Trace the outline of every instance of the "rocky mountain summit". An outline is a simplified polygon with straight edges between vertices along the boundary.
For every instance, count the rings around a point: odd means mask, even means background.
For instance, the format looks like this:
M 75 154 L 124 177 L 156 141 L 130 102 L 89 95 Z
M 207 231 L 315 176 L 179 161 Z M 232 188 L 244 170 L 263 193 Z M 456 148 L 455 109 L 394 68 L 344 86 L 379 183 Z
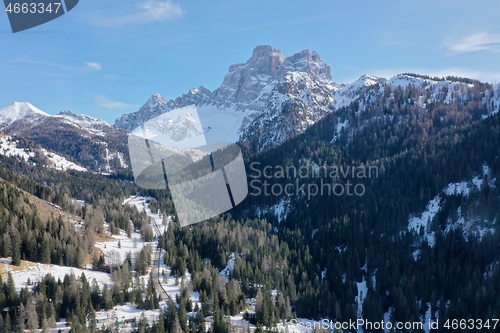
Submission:
M 247 62 L 230 66 L 221 86 L 212 92 L 203 87 L 192 89 L 186 94 L 173 100 L 167 101 L 158 94 L 153 94 L 143 106 L 136 112 L 124 115 L 116 120 L 115 125 L 127 131 L 131 131 L 149 120 L 173 109 L 195 104 L 199 112 L 203 127 L 208 132 L 225 132 L 227 136 L 221 138 L 227 141 L 247 141 L 258 150 L 280 143 L 289 138 L 301 133 L 310 125 L 319 119 L 327 112 L 333 100 L 331 96 L 337 89 L 337 85 L 332 80 L 330 68 L 315 51 L 304 50 L 289 57 L 284 57 L 281 51 L 271 46 L 257 46 Z M 261 138 L 259 133 L 273 131 L 272 135 Z M 230 119 L 228 124 L 224 119 Z

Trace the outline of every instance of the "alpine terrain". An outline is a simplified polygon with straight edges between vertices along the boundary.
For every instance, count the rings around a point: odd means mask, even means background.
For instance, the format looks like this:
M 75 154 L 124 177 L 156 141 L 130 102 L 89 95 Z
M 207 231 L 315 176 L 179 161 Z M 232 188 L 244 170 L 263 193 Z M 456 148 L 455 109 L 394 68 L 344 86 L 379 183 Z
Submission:
M 169 101 L 155 92 L 138 111 L 120 116 L 113 126 L 102 120 L 70 111 L 49 110 L 53 116 L 26 102 L 14 102 L 0 111 L 0 333 L 30 331 L 59 332 L 391 332 L 495 332 L 500 324 L 500 85 L 456 76 L 436 77 L 406 72 L 387 79 L 366 74 L 350 84 L 336 83 L 329 67 L 316 51 L 305 50 L 287 57 L 271 46 L 257 46 L 248 61 L 230 66 L 220 86 L 212 92 L 201 86 Z M 129 133 L 140 131 L 169 135 L 173 141 L 205 136 L 208 142 L 236 142 L 243 151 L 249 194 L 241 204 L 221 215 L 187 227 L 180 227 L 170 190 L 142 189 L 134 181 L 127 144 Z M 198 114 L 181 115 L 170 111 L 195 104 Z

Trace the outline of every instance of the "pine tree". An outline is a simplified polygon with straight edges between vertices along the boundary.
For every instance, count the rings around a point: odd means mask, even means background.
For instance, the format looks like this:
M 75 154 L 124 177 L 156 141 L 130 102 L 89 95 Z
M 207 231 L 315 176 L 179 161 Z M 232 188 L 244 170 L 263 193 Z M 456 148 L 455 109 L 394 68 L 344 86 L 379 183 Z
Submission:
M 21 264 L 21 245 L 20 236 L 19 236 L 16 234 L 13 239 L 12 246 L 12 264 L 18 266 Z
M 17 306 L 19 302 L 19 298 L 16 289 L 12 273 L 10 272 L 9 271 L 7 279 L 5 295 L 6 295 L 6 303 L 9 308 L 13 309 Z
M 183 331 L 180 323 L 179 318 L 178 316 L 175 316 L 174 321 L 172 327 L 171 333 L 183 333 Z
M 214 319 L 213 323 L 212 332 L 216 333 L 229 333 L 229 323 L 223 318 L 222 318 L 221 314 L 217 312 L 218 313 L 214 314 Z
M 23 331 L 22 330 L 26 329 L 26 323 L 27 315 L 26 310 L 23 304 L 21 302 L 17 315 L 17 325 L 19 329 L 19 330 Z
M 32 331 L 34 331 L 39 328 L 39 321 L 35 305 L 33 301 L 27 303 L 25 310 L 26 312 L 25 316 L 26 328 Z
M 11 318 L 9 313 L 7 311 L 7 315 L 6 313 L 4 323 L 4 328 L 6 333 L 14 331 L 12 329 L 12 327 Z
M 0 314 L 0 333 L 7 333 L 5 329 L 5 324 L 3 318 L 2 314 L 1 316 Z
M 187 319 L 188 321 L 186 310 L 186 303 L 185 298 L 181 296 L 179 304 L 179 322 L 181 327 L 183 331 L 186 331 L 187 329 Z

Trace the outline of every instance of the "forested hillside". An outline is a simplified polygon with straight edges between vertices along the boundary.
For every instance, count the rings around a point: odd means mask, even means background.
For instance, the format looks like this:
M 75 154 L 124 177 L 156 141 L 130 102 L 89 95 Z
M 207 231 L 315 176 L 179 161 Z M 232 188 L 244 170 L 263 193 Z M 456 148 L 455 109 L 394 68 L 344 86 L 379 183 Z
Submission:
M 0 283 L 0 332 L 19 332 L 26 329 L 33 330 L 40 328 L 50 331 L 63 317 L 71 326 L 72 332 L 97 332 L 96 316 L 101 309 L 108 310 L 119 304 L 132 303 L 138 308 L 146 310 L 158 309 L 158 299 L 151 280 L 148 276 L 152 255 L 149 245 L 137 250 L 137 259 L 133 259 L 130 253 L 119 262 L 109 262 L 95 246 L 97 238 L 102 242 L 113 240 L 109 235 L 124 233 L 128 235 L 135 231 L 140 232 L 143 240 L 150 242 L 153 236 L 149 220 L 144 212 L 139 212 L 135 207 L 123 204 L 123 198 L 138 190 L 134 185 L 123 180 L 86 172 L 68 172 L 58 171 L 11 157 L 0 156 L 0 231 L 2 238 L 0 245 L 1 268 Z M 21 271 L 44 269 L 50 266 L 44 264 L 57 265 L 55 269 L 63 269 L 67 266 L 75 267 L 75 271 L 65 275 L 63 279 L 39 273 L 22 288 L 16 287 L 14 275 Z M 110 286 L 99 284 L 95 278 L 90 279 L 81 271 L 85 267 L 91 267 L 84 272 L 101 272 L 111 280 Z M 143 328 L 150 324 L 145 321 L 137 324 Z M 26 141 L 26 145 L 34 144 Z
M 375 322 L 426 322 L 438 320 L 443 324 L 449 319 L 494 319 L 500 316 L 500 123 L 493 86 L 472 80 L 456 78 L 444 80 L 407 74 L 404 79 L 427 80 L 428 85 L 396 87 L 386 82 L 361 87 L 360 97 L 328 114 L 301 134 L 277 146 L 257 152 L 242 143 L 250 193 L 243 203 L 234 209 L 208 221 L 182 228 L 176 222 L 175 207 L 168 190 L 142 190 L 133 183 L 129 171 L 116 170 L 109 175 L 69 170 L 63 172 L 8 156 L 0 156 L 0 231 L 2 235 L 0 255 L 18 266 L 27 261 L 81 267 L 89 262 L 93 270 L 110 274 L 113 287 L 90 284 L 85 276 L 69 276 L 59 281 L 49 276 L 17 293 L 9 275 L 1 282 L 0 305 L 4 331 L 49 327 L 59 318 L 69 318 L 74 332 L 97 331 L 96 313 L 127 302 L 144 310 L 157 309 L 160 305 L 152 274 L 147 278 L 153 252 L 148 245 L 137 251 L 136 261 L 130 255 L 110 264 L 95 249 L 96 238 L 106 238 L 108 233 L 129 236 L 137 232 L 146 243 L 155 240 L 146 212 L 124 204 L 131 195 L 139 194 L 147 198 L 149 213 L 161 215 L 167 230 L 156 239 L 162 254 L 155 258 L 168 270 L 180 292 L 170 298 L 155 321 L 143 320 L 133 328 L 139 332 L 204 332 L 206 323 L 211 332 L 230 332 L 235 328 L 232 318 L 242 316 L 238 329 L 262 331 L 285 329 L 282 323 L 296 317 L 317 320 L 325 318 L 341 322 L 362 318 Z M 28 193 L 74 216 L 80 223 L 76 229 L 70 220 L 55 215 L 42 217 Z M 436 87 L 444 82 L 458 88 L 452 93 Z M 24 148 L 34 145 L 30 140 L 21 141 Z
M 391 116 L 378 117 L 378 111 L 388 112 L 374 107 L 373 114 L 360 113 L 356 102 L 312 126 L 306 133 L 281 145 L 258 154 L 249 154 L 247 160 L 248 181 L 258 180 L 261 187 L 264 181 L 284 187 L 299 178 L 299 184 L 315 184 L 319 187 L 328 176 L 320 177 L 276 176 L 278 167 L 303 166 L 321 171 L 320 166 L 357 167 L 377 167 L 377 176 L 360 178 L 351 175 L 337 181 L 344 182 L 350 180 L 364 185 L 364 195 L 317 195 L 308 197 L 306 193 L 288 195 L 249 195 L 243 204 L 220 220 L 212 227 L 207 223 L 172 231 L 177 244 L 173 252 L 177 254 L 169 263 L 174 267 L 186 267 L 192 272 L 200 272 L 202 258 L 209 258 L 212 265 L 222 270 L 231 256 L 235 257 L 231 279 L 237 280 L 246 297 L 257 297 L 257 302 L 266 306 L 256 308 L 256 315 L 249 320 L 258 325 L 272 325 L 289 316 L 277 300 L 289 300 L 293 314 L 300 317 L 320 319 L 325 317 L 343 321 L 360 317 L 374 321 L 388 320 L 402 322 L 464 318 L 485 319 L 498 317 L 500 311 L 499 284 L 500 278 L 499 261 L 500 237 L 498 230 L 500 195 L 498 191 L 500 145 L 500 118 L 497 114 L 483 120 L 488 111 L 484 104 L 436 103 L 428 106 L 427 111 L 412 108 L 412 96 L 409 90 L 409 101 L 390 106 Z M 442 206 L 426 227 L 417 230 L 409 229 L 409 219 L 425 210 L 427 203 L 450 184 L 475 178 L 484 184 L 469 195 L 443 194 Z M 352 133 L 342 132 L 337 142 L 331 143 L 335 136 L 337 119 L 343 112 L 363 115 L 365 124 Z M 227 307 L 216 294 L 207 294 L 210 304 L 218 304 L 222 313 L 228 313 Z M 475 225 L 466 231 L 457 221 L 459 212 Z M 265 177 L 263 169 L 270 165 L 273 177 Z M 473 232 L 489 225 L 493 227 L 483 233 Z M 431 245 L 426 236 L 433 234 Z M 266 218 L 262 220 L 251 221 L 254 217 Z M 251 236 L 258 229 L 261 235 Z M 489 171 L 483 175 L 485 165 Z

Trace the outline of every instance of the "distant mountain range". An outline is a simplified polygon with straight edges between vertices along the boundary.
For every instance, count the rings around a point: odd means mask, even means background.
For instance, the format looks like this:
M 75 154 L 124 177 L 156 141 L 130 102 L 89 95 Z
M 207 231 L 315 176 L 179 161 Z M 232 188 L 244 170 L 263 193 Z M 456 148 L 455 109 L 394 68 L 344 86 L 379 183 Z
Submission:
M 443 78 L 431 78 L 423 75 L 411 74 L 402 74 L 389 79 L 366 75 L 361 76 L 358 80 L 350 84 L 338 84 L 333 81 L 330 68 L 315 51 L 304 50 L 292 56 L 285 58 L 280 51 L 270 46 L 257 46 L 250 59 L 245 63 L 230 66 L 221 86 L 212 92 L 203 87 L 192 89 L 186 94 L 168 101 L 158 94 L 153 94 L 149 99 L 137 112 L 123 115 L 115 121 L 115 126 L 129 132 L 144 122 L 173 109 L 193 104 L 197 106 L 202 124 L 209 141 L 238 141 L 257 151 L 280 144 L 301 133 L 329 113 L 336 112 L 354 102 L 360 101 L 364 109 L 368 108 L 368 104 L 374 105 L 382 96 L 394 98 L 393 91 L 399 86 L 404 91 L 409 87 L 418 90 L 420 95 L 419 104 L 424 107 L 428 103 L 440 102 L 449 103 L 459 99 L 464 103 L 470 99 L 474 80 L 453 77 Z M 491 99 L 490 114 L 496 112 L 499 106 L 498 86 L 485 96 L 485 101 Z M 349 126 L 343 117 L 333 125 L 341 129 Z
M 44 112 L 27 102 L 16 102 L 0 110 L 0 131 L 15 136 L 30 139 L 44 148 L 60 155 L 69 161 L 86 169 L 92 171 L 107 173 L 123 170 L 129 167 L 127 148 L 127 134 L 122 130 L 113 126 L 102 120 L 92 117 L 73 113 L 69 111 L 64 111 L 54 116 Z
M 257 46 L 247 62 L 230 66 L 221 86 L 212 92 L 203 87 L 193 88 L 186 94 L 168 101 L 157 93 L 153 94 L 139 110 L 116 119 L 114 126 L 96 118 L 64 111 L 55 116 L 49 115 L 29 103 L 14 103 L 0 111 L 0 131 L 29 138 L 42 145 L 93 171 L 110 172 L 128 168 L 129 162 L 126 144 L 126 134 L 151 119 L 175 109 L 189 105 L 196 105 L 201 123 L 208 141 L 221 141 L 238 142 L 255 152 L 281 144 L 302 133 L 329 114 L 336 114 L 333 125 L 336 130 L 333 141 L 337 140 L 343 132 L 351 135 L 379 116 L 372 113 L 382 101 L 387 104 L 401 104 L 402 100 L 418 95 L 415 106 L 425 112 L 426 106 L 435 103 L 466 103 L 479 97 L 474 92 L 474 80 L 451 77 L 445 78 L 435 78 L 414 74 L 400 74 L 388 80 L 366 74 L 351 84 L 338 84 L 333 81 L 330 68 L 315 51 L 304 50 L 289 57 L 284 57 L 282 52 L 270 46 Z M 480 102 L 485 105 L 484 117 L 496 113 L 500 106 L 499 87 L 492 87 L 483 92 Z M 346 111 L 352 103 L 359 103 L 360 107 L 356 113 Z M 176 125 L 176 132 L 181 133 L 182 121 Z M 168 116 L 163 116 L 162 121 L 168 120 Z

